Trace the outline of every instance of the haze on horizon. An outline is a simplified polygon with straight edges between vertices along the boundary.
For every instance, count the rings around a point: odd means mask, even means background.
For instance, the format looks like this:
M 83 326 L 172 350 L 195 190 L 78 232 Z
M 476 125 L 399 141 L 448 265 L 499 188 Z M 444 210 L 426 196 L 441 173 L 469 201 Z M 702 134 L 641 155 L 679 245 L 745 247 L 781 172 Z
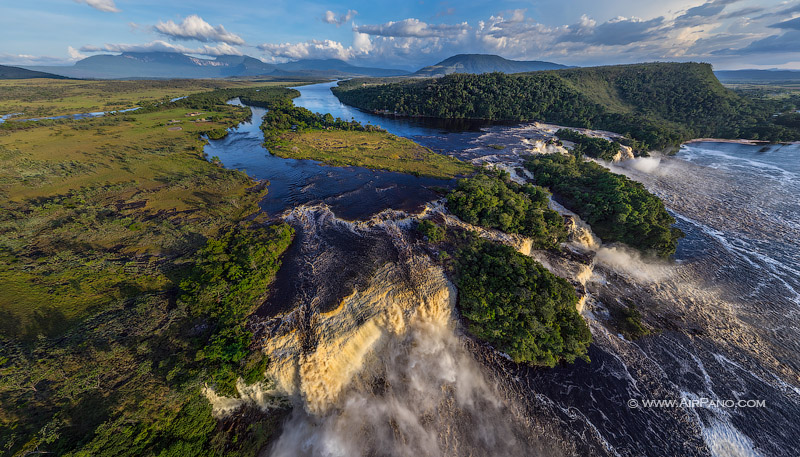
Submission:
M 716 69 L 761 68 L 800 69 L 800 1 L 718 0 L 705 1 L 667 0 L 658 3 L 627 0 L 523 1 L 416 1 L 407 3 L 357 0 L 276 0 L 259 7 L 240 0 L 222 3 L 206 0 L 187 2 L 156 2 L 152 0 L 31 0 L 0 5 L 0 29 L 5 30 L 0 45 L 0 65 L 69 65 L 87 56 L 128 51 L 167 51 L 207 57 L 230 54 L 255 56 L 266 62 L 335 58 L 359 65 L 412 69 L 431 64 L 458 53 L 488 53 L 518 60 L 545 60 L 579 66 L 650 61 L 700 61 L 712 63 Z

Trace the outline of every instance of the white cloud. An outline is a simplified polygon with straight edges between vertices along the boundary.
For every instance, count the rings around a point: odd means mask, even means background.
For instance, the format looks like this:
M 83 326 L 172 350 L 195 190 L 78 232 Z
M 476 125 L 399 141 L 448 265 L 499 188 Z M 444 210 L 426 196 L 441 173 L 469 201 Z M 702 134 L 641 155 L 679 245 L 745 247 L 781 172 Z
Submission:
M 360 33 L 377 36 L 392 37 L 414 37 L 418 38 L 433 37 L 443 37 L 466 32 L 470 28 L 466 22 L 459 24 L 452 25 L 444 24 L 428 24 L 412 17 L 404 20 L 395 22 L 390 21 L 386 24 L 355 26 L 354 30 Z
M 767 8 L 759 6 L 740 7 L 728 13 L 727 8 L 743 0 L 710 0 L 697 7 L 680 10 L 670 15 L 646 18 L 620 16 L 601 23 L 585 14 L 576 24 L 556 26 L 542 24 L 526 16 L 524 10 L 506 11 L 471 24 L 427 24 L 414 18 L 380 24 L 355 26 L 354 32 L 370 35 L 368 45 L 360 60 L 375 64 L 399 58 L 411 65 L 429 64 L 457 53 L 495 53 L 508 58 L 530 60 L 551 60 L 561 63 L 585 65 L 633 62 L 651 60 L 685 60 L 716 61 L 715 56 L 730 55 L 740 50 L 745 54 L 760 50 L 771 53 L 777 65 L 787 60 L 776 53 L 779 47 L 784 46 L 784 54 L 793 52 L 789 41 L 796 38 L 793 34 L 775 35 L 765 22 L 751 16 L 767 10 L 791 11 L 783 4 Z M 795 21 L 780 24 L 783 30 L 794 28 Z M 356 36 L 352 44 L 367 43 L 364 37 Z M 754 40 L 764 40 L 749 45 Z
M 87 56 L 81 53 L 73 47 L 72 46 L 68 46 L 68 54 L 71 60 L 79 60 L 87 57 Z
M 78 3 L 88 4 L 91 7 L 104 12 L 110 12 L 117 13 L 121 11 L 116 7 L 114 0 L 74 0 Z
M 755 54 L 791 54 L 800 55 L 800 50 L 797 46 L 800 41 L 800 30 L 791 30 L 779 35 L 773 35 L 757 40 L 753 41 L 746 46 L 735 49 L 730 48 L 713 51 L 712 54 L 719 55 L 738 55 L 736 56 Z
M 332 24 L 339 26 L 350 21 L 354 17 L 359 13 L 355 10 L 348 10 L 347 13 L 338 15 L 338 17 L 333 11 L 327 10 L 323 16 L 322 20 L 327 23 Z
M 267 43 L 259 45 L 258 48 L 266 54 L 271 57 L 273 61 L 277 60 L 318 59 L 336 59 L 349 60 L 361 52 L 351 47 L 345 47 L 341 42 L 330 40 L 309 40 L 311 41 L 296 43 L 279 43 L 275 44 Z
M 359 54 L 367 54 L 371 52 L 374 48 L 369 35 L 361 33 L 354 31 L 353 42 L 353 47 L 355 51 Z
M 198 48 L 191 48 L 179 45 L 175 45 L 161 40 L 157 40 L 144 44 L 107 44 L 100 46 L 87 45 L 80 48 L 81 52 L 164 52 L 192 54 L 211 56 L 230 55 L 242 55 L 241 51 L 231 45 L 224 43 L 213 46 L 205 45 Z
M 526 16 L 525 10 L 504 11 L 481 21 L 454 24 L 428 23 L 412 18 L 376 24 L 354 25 L 352 43 L 322 39 L 299 42 L 268 43 L 258 46 L 266 58 L 275 61 L 312 58 L 333 58 L 356 61 L 360 64 L 383 65 L 389 62 L 418 67 L 428 65 L 457 53 L 491 53 L 522 60 L 549 60 L 561 63 L 584 65 L 659 60 L 689 60 L 727 63 L 735 60 L 775 66 L 796 60 L 797 24 L 793 19 L 800 10 L 800 4 L 783 3 L 771 6 L 755 6 L 742 0 L 693 0 L 694 7 L 676 9 L 657 16 L 658 10 L 644 13 L 643 18 L 627 16 L 600 22 L 585 14 L 574 25 L 546 25 Z M 107 45 L 97 50 L 160 50 L 212 55 L 241 53 L 231 45 L 244 44 L 244 40 L 219 26 L 213 27 L 194 14 L 180 23 L 162 22 L 152 29 L 171 38 L 225 44 L 191 49 L 161 41 L 140 45 Z M 338 26 L 351 21 L 357 12 L 350 10 L 344 14 L 327 11 L 322 20 Z M 673 0 L 665 0 L 664 5 L 672 5 Z
M 159 22 L 154 28 L 155 31 L 171 38 L 179 40 L 195 40 L 203 42 L 214 42 L 225 43 L 233 45 L 241 45 L 245 43 L 243 39 L 237 35 L 227 31 L 221 24 L 216 27 L 212 26 L 197 15 L 189 15 L 179 25 L 171 20 L 164 22 Z

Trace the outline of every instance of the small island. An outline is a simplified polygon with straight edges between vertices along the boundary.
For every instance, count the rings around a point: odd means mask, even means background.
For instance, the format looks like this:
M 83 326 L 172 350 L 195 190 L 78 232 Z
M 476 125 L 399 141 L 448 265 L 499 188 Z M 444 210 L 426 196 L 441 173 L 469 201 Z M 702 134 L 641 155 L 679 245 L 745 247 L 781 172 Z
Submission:
M 304 108 L 294 106 L 291 101 L 283 100 L 272 105 L 264 118 L 262 126 L 265 136 L 265 145 L 272 154 L 285 158 L 317 160 L 333 166 L 357 166 L 373 169 L 407 173 L 419 176 L 448 179 L 474 172 L 474 167 L 470 164 L 448 156 L 435 153 L 411 140 L 393 135 L 376 126 L 334 118 L 330 113 L 324 114 L 314 113 Z

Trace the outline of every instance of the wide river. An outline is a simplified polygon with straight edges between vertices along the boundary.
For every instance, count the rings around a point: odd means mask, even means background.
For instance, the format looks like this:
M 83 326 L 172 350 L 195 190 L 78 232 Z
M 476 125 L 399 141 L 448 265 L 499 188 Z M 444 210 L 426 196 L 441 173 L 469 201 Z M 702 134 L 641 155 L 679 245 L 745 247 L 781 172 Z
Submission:
M 640 182 L 664 200 L 686 237 L 680 242 L 675 265 L 657 267 L 669 272 L 654 280 L 633 273 L 616 281 L 602 279 L 596 289 L 596 296 L 638 300 L 661 330 L 635 342 L 627 341 L 596 323 L 591 325 L 595 341 L 590 350 L 591 363 L 580 362 L 551 369 L 508 368 L 529 403 L 528 411 L 560 426 L 559 436 L 573 443 L 553 454 L 594 455 L 633 455 L 800 456 L 800 199 L 800 145 L 760 146 L 707 142 L 684 145 L 676 156 L 640 160 L 609 166 Z M 226 166 L 244 170 L 255 178 L 270 180 L 269 193 L 261 207 L 273 216 L 295 206 L 317 202 L 327 204 L 340 219 L 364 219 L 386 208 L 410 211 L 437 197 L 431 186 L 452 187 L 452 182 L 351 167 L 337 169 L 314 162 L 276 158 L 264 149 L 258 124 L 265 110 L 253 107 L 253 120 L 234 129 L 225 139 L 210 142 L 205 153 L 219 157 Z M 444 125 L 413 119 L 379 117 L 341 104 L 330 92 L 331 83 L 297 87 L 301 94 L 294 103 L 310 110 L 381 126 L 392 133 L 412 139 L 437 151 L 470 160 L 491 153 L 480 146 L 501 137 L 524 140 L 526 130 L 511 126 Z M 279 298 L 292 296 L 292 278 L 303 266 L 289 263 L 278 279 Z M 643 401 L 664 399 L 684 402 L 673 406 L 643 406 Z M 369 246 L 355 244 L 344 255 L 357 255 Z M 653 266 L 641 261 L 642 272 Z

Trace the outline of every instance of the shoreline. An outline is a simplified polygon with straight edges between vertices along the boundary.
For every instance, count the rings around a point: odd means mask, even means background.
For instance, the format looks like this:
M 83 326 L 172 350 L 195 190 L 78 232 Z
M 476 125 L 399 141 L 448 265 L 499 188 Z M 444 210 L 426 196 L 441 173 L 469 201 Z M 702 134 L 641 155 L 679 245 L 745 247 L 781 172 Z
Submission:
M 765 140 L 739 139 L 704 138 L 696 138 L 681 143 L 681 145 L 706 142 L 725 143 L 743 144 L 746 145 L 762 145 L 779 144 L 783 145 L 800 144 L 800 141 L 772 142 Z
M 695 138 L 681 143 L 681 145 L 688 144 L 705 142 L 728 143 L 754 145 L 768 144 L 771 142 L 764 140 L 738 139 L 732 139 L 710 138 Z

